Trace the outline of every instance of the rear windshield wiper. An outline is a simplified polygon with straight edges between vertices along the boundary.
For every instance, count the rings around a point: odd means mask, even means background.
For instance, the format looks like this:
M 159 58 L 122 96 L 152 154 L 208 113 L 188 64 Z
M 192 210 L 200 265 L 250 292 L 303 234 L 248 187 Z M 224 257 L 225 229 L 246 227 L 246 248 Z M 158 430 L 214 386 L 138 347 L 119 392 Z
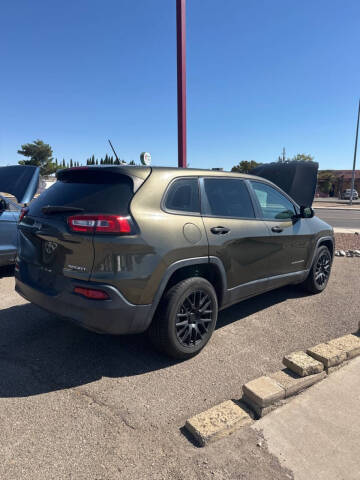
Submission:
M 42 207 L 41 211 L 45 214 L 57 213 L 62 212 L 82 212 L 86 209 L 82 208 L 73 206 L 66 206 L 49 205 Z

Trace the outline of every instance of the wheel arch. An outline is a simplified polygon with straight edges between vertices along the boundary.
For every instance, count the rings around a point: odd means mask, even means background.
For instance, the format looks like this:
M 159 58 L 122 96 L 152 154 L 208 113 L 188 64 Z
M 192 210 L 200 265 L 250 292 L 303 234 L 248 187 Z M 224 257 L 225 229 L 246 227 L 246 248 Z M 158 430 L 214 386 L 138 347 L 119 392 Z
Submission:
M 175 284 L 187 278 L 199 276 L 204 278 L 212 284 L 216 292 L 218 300 L 219 309 L 224 300 L 226 289 L 226 283 L 225 270 L 220 260 L 216 257 L 199 257 L 197 258 L 183 260 L 176 262 L 169 266 L 165 274 L 155 295 L 152 305 L 149 324 L 150 324 L 162 298 L 165 292 Z
M 322 246 L 326 246 L 329 250 L 332 257 L 334 256 L 334 240 L 330 237 L 324 237 L 319 239 L 317 245 L 316 249 L 317 249 Z

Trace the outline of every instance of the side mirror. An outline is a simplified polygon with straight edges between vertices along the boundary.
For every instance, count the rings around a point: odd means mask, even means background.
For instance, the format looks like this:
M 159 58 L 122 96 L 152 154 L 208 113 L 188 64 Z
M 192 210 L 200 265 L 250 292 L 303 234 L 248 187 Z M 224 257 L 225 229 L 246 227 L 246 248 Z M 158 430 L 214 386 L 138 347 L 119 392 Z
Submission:
M 312 207 L 310 207 L 300 206 L 300 217 L 303 218 L 310 218 L 314 217 L 315 213 Z

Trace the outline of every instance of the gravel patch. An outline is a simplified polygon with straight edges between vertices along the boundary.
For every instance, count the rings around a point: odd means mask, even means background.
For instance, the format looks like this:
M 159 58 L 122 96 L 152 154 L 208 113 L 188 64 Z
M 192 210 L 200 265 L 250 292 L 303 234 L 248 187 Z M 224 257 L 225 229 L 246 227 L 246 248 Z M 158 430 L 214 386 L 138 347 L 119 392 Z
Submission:
M 360 250 L 360 235 L 358 234 L 352 234 L 336 233 L 335 236 L 335 242 L 336 250 Z

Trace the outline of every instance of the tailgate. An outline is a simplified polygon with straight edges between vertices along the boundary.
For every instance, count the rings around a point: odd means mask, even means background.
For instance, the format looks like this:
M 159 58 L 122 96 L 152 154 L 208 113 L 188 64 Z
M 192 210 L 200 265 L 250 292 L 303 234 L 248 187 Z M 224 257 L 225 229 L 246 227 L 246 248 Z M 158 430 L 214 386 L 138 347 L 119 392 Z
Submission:
M 129 204 L 134 193 L 134 181 L 129 175 L 125 175 L 121 169 L 95 168 L 76 168 L 62 171 L 58 177 L 58 181 L 31 203 L 29 210 L 19 225 L 19 243 L 20 275 L 22 280 L 48 291 L 51 294 L 55 294 L 61 290 L 66 277 L 86 281 L 90 279 L 94 261 L 94 233 L 74 231 L 69 227 L 69 217 L 76 215 L 108 215 L 112 214 L 121 215 L 129 210 Z

